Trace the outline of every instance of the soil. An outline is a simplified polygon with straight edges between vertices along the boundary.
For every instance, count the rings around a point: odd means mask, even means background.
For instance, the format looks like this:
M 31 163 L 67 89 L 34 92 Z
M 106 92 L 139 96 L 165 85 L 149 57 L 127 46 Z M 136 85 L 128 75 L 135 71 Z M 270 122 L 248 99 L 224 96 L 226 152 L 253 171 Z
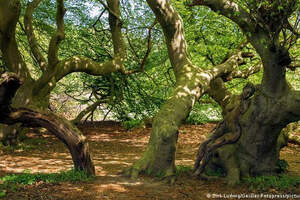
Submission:
M 140 157 L 146 146 L 150 135 L 151 128 L 147 127 L 128 131 L 122 128 L 119 123 L 111 122 L 101 122 L 97 123 L 91 123 L 79 126 L 88 139 L 92 156 L 96 169 L 96 178 L 88 182 L 39 183 L 24 186 L 18 189 L 14 192 L 8 191 L 5 199 L 13 200 L 34 199 L 46 200 L 50 199 L 61 200 L 100 200 L 109 199 L 124 200 L 139 199 L 143 200 L 158 199 L 166 200 L 173 199 L 238 199 L 227 196 L 222 198 L 218 198 L 220 194 L 224 195 L 237 194 L 260 194 L 260 192 L 249 189 L 244 183 L 234 187 L 227 186 L 224 180 L 206 181 L 200 180 L 193 178 L 187 173 L 183 173 L 178 176 L 175 185 L 171 186 L 149 177 L 142 176 L 135 180 L 124 177 L 120 174 L 122 170 L 130 166 Z M 0 176 L 15 173 L 21 173 L 25 170 L 29 169 L 31 173 L 52 173 L 71 169 L 73 166 L 71 158 L 65 146 L 54 137 L 47 132 L 38 134 L 28 134 L 29 140 L 24 142 L 24 148 L 14 150 L 0 149 Z M 180 130 L 178 148 L 176 159 L 176 165 L 192 167 L 194 162 L 195 154 L 199 144 L 205 137 L 204 135 L 210 132 L 214 128 L 215 124 L 206 124 L 204 125 L 184 125 Z M 289 166 L 289 174 L 296 176 L 300 176 L 300 149 L 298 145 L 289 144 L 289 146 L 284 148 L 281 153 L 280 157 L 288 162 Z M 266 194 L 284 194 L 288 192 L 271 189 L 263 192 Z M 300 188 L 296 189 L 291 192 L 300 196 Z

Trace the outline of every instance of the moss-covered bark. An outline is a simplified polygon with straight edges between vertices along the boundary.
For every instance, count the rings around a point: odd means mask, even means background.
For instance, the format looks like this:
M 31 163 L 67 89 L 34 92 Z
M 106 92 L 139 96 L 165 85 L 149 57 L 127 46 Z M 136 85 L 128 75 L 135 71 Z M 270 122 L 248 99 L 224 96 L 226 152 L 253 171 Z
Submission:
M 201 165 L 202 168 L 199 167 L 199 163 L 196 163 L 195 175 L 200 175 L 213 166 L 219 166 L 225 169 L 229 184 L 234 184 L 240 181 L 241 176 L 242 177 L 276 173 L 280 149 L 278 139 L 281 131 L 286 125 L 292 121 L 299 119 L 299 108 L 296 109 L 294 102 L 297 101 L 292 91 L 280 98 L 273 98 L 263 93 L 261 88 L 257 88 L 255 94 L 250 98 L 249 105 L 245 113 L 240 113 L 236 122 L 232 121 L 232 115 L 236 114 L 233 112 L 226 113 L 224 116 L 224 121 L 240 128 L 241 131 L 239 140 L 232 142 L 228 142 L 220 146 L 216 146 L 209 152 L 204 152 L 211 157 L 205 164 L 201 158 L 198 162 L 202 161 Z M 223 131 L 223 136 L 217 136 L 212 143 L 215 144 L 222 137 L 231 135 L 232 127 L 218 127 L 215 132 Z M 236 104 L 233 109 L 239 109 L 240 105 Z M 297 110 L 291 110 L 290 104 L 294 104 L 293 108 Z M 231 109 L 229 104 L 224 110 Z
M 263 79 L 261 85 L 255 87 L 255 91 L 254 95 L 249 97 L 243 111 L 239 110 L 244 103 L 243 93 L 241 94 L 237 101 L 235 97 L 229 94 L 225 87 L 218 87 L 224 92 L 212 92 L 211 95 L 215 95 L 217 100 L 223 108 L 224 112 L 224 126 L 219 126 L 215 131 L 212 137 L 207 140 L 208 147 L 203 150 L 200 147 L 198 158 L 195 164 L 195 175 L 202 175 L 207 169 L 217 165 L 223 167 L 227 173 L 228 183 L 233 184 L 238 183 L 241 177 L 254 176 L 260 174 L 268 174 L 276 172 L 276 164 L 279 158 L 279 153 L 280 149 L 278 145 L 279 137 L 281 131 L 288 123 L 300 120 L 299 91 L 292 91 L 289 86 L 285 77 L 286 68 L 291 62 L 290 56 L 284 42 L 280 42 L 279 34 L 289 23 L 287 19 L 295 9 L 296 1 L 291 0 L 285 2 L 277 1 L 260 7 L 253 2 L 249 4 L 250 8 L 257 8 L 257 13 L 253 16 L 237 4 L 226 0 L 218 0 L 214 1 L 204 0 L 194 0 L 192 5 L 204 5 L 209 7 L 213 10 L 227 17 L 238 24 L 260 56 L 264 70 Z M 229 140 L 221 145 L 216 145 L 221 139 L 232 133 L 239 134 L 239 138 L 235 141 Z M 284 8 L 285 12 L 281 12 L 278 6 L 280 5 Z M 224 97 L 225 93 L 230 99 Z M 233 15 L 233 10 L 238 13 Z M 229 102 L 237 102 L 233 104 Z

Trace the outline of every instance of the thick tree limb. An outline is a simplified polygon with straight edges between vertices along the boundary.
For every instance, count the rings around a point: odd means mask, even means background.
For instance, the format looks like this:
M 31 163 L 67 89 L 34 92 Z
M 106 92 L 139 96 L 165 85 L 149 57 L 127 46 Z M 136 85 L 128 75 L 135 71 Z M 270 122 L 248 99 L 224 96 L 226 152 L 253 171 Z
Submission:
M 223 78 L 217 78 L 210 83 L 210 87 L 208 91 L 207 92 L 222 108 L 223 111 L 228 104 L 229 104 L 232 99 L 232 94 L 226 87 L 222 79 Z
M 115 17 L 120 21 L 121 21 L 120 14 L 116 12 L 107 5 L 103 2 L 105 1 L 99 0 L 98 0 L 105 9 L 108 10 L 111 15 L 115 15 L 113 16 Z
M 245 79 L 249 77 L 249 76 L 259 72 L 263 67 L 261 64 L 257 64 L 255 65 L 254 65 L 242 70 L 235 70 L 231 73 L 230 74 L 227 78 L 227 80 L 232 80 L 234 78 L 241 78 Z
M 31 51 L 36 61 L 40 67 L 42 71 L 45 71 L 47 64 L 46 60 L 39 49 L 39 45 L 36 39 L 35 34 L 33 28 L 32 19 L 32 15 L 35 9 L 39 4 L 42 1 L 40 0 L 35 0 L 33 1 L 28 3 L 25 13 L 24 19 L 25 31 L 28 41 Z
M 18 108 L 18 109 L 10 107 L 10 103 L 21 83 L 16 75 L 6 73 L 1 76 L 0 85 L 0 110 L 1 114 L 0 118 L 0 122 L 5 124 L 10 125 L 17 123 L 21 123 L 26 126 L 33 127 L 43 127 L 47 129 L 52 133 L 66 145 L 71 153 L 75 169 L 78 170 L 82 170 L 86 171 L 90 175 L 95 175 L 95 170 L 89 152 L 89 148 L 86 139 L 77 128 L 73 126 L 70 122 L 55 115 L 51 113 L 47 113 L 47 114 L 24 108 Z
M 118 72 L 124 73 L 126 72 L 123 66 L 123 59 L 116 56 L 113 60 L 102 63 L 96 62 L 86 57 L 75 56 L 65 60 L 60 61 L 53 69 L 49 69 L 49 71 L 45 71 L 42 77 L 38 80 L 39 82 L 34 90 L 34 92 L 42 93 L 46 95 L 54 88 L 57 82 L 67 75 L 74 72 L 84 72 L 96 76 L 109 74 L 113 72 Z
M 114 15 L 116 14 L 120 17 L 120 9 L 118 0 L 107 0 L 108 6 L 115 14 L 109 13 L 109 23 L 111 31 L 112 39 L 114 50 L 114 58 L 110 61 L 105 62 L 101 63 L 96 62 L 86 57 L 80 56 L 76 56 L 63 60 L 53 59 L 56 64 L 48 69 L 37 82 L 36 86 L 34 90 L 34 94 L 44 95 L 48 95 L 55 86 L 58 81 L 68 74 L 75 72 L 83 72 L 87 73 L 91 75 L 105 75 L 114 72 L 119 72 L 125 74 L 130 74 L 133 72 L 125 70 L 124 63 L 126 56 L 125 44 L 124 42 L 121 27 L 122 29 L 122 24 L 119 18 Z M 63 33 L 63 15 L 64 13 L 63 0 L 58 0 L 58 10 L 57 19 L 58 29 L 58 33 Z M 58 48 L 57 44 L 55 50 L 51 55 L 56 55 Z
M 24 61 L 23 60 L 18 48 L 15 36 L 16 25 L 18 21 L 21 9 L 21 5 L 19 0 L 9 0 L 11 1 L 4 0 L 0 0 L 0 49 L 2 52 L 3 59 L 5 63 L 9 70 L 15 72 L 18 76 L 32 80 L 32 79 Z
M 64 6 L 64 0 L 57 0 L 57 6 L 56 21 L 57 29 L 56 31 L 52 37 L 49 44 L 48 55 L 48 63 L 50 68 L 53 68 L 59 61 L 58 56 L 59 46 L 61 42 L 65 37 L 64 28 L 64 17 L 66 10 Z
M 149 5 L 155 14 L 159 22 L 162 27 L 166 41 L 166 46 L 167 44 L 169 58 L 175 73 L 175 75 L 181 70 L 183 66 L 187 64 L 191 64 L 187 51 L 187 44 L 184 35 L 184 29 L 181 17 L 179 15 L 175 9 L 171 6 L 169 1 L 157 0 L 147 0 Z
M 255 23 L 252 21 L 250 16 L 248 12 L 242 8 L 236 3 L 232 1 L 228 0 L 194 0 L 190 6 L 202 5 L 210 7 L 213 11 L 218 12 L 226 17 L 230 19 L 240 26 L 244 32 L 253 32 L 255 27 Z
M 113 44 L 114 50 L 114 56 L 117 56 L 121 58 L 121 59 L 125 59 L 126 56 L 125 45 L 123 37 L 121 27 L 122 29 L 122 23 L 119 16 L 121 15 L 120 9 L 120 5 L 119 0 L 107 0 L 108 8 L 112 11 L 113 11 L 114 14 L 112 14 L 112 12 L 109 12 L 109 21 L 112 37 Z

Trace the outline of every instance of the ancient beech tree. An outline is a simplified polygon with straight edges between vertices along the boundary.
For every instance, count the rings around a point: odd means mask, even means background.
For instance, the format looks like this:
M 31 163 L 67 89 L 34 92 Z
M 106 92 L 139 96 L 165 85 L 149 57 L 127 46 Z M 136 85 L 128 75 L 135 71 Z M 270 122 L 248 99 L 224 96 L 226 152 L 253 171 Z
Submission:
M 292 90 L 286 80 L 285 75 L 286 69 L 291 63 L 289 52 L 286 47 L 288 40 L 280 41 L 280 35 L 284 29 L 290 29 L 290 33 L 299 35 L 289 23 L 288 18 L 294 11 L 297 5 L 295 0 L 283 1 L 266 1 L 262 4 L 257 1 L 249 1 L 248 11 L 232 1 L 224 0 L 200 0 L 192 2 L 191 6 L 202 5 L 206 6 L 230 19 L 238 25 L 244 33 L 250 43 L 255 49 L 261 58 L 264 71 L 261 85 L 255 86 L 248 84 L 241 95 L 233 96 L 224 89 L 217 97 L 224 110 L 224 120 L 217 128 L 214 134 L 200 147 L 194 171 L 197 176 L 202 174 L 205 168 L 215 164 L 222 167 L 226 170 L 229 183 L 233 184 L 240 180 L 240 177 L 274 172 L 279 155 L 279 151 L 277 147 L 277 141 L 280 131 L 289 123 L 300 119 L 300 92 Z M 147 173 L 153 175 L 163 175 L 172 179 L 175 171 L 175 153 L 179 127 L 191 110 L 196 100 L 209 90 L 211 82 L 216 78 L 234 70 L 242 58 L 237 56 L 231 58 L 226 62 L 209 70 L 205 71 L 191 63 L 187 53 L 187 45 L 185 40 L 182 20 L 174 8 L 170 5 L 169 1 L 159 0 L 146 0 L 155 14 L 163 30 L 170 59 L 176 78 L 176 88 L 172 94 L 154 118 L 150 139 L 146 150 L 142 156 L 126 173 L 134 178 L 140 173 Z M 290 39 L 295 39 L 294 35 Z
M 34 33 L 34 29 L 32 21 L 34 10 L 42 0 L 34 0 L 29 2 L 26 8 L 24 19 L 24 28 L 30 48 L 32 57 L 38 64 L 43 74 L 37 80 L 33 79 L 27 66 L 18 49 L 18 44 L 15 37 L 17 24 L 21 11 L 21 5 L 20 0 L 0 0 L 0 51 L 5 65 L 9 71 L 14 73 L 22 83 L 19 86 L 15 76 L 7 78 L 3 77 L 3 88 L 1 89 L 5 95 L 0 96 L 6 103 L 1 111 L 1 123 L 10 124 L 21 123 L 27 126 L 43 126 L 49 130 L 63 142 L 64 142 L 69 149 L 73 159 L 75 168 L 85 170 L 90 174 L 94 174 L 94 168 L 90 158 L 87 141 L 79 130 L 66 120 L 59 117 L 47 110 L 49 103 L 49 96 L 56 83 L 68 74 L 75 72 L 85 72 L 92 75 L 105 75 L 114 72 L 118 72 L 126 74 L 132 73 L 135 71 L 125 71 L 124 64 L 126 53 L 121 28 L 119 0 L 107 0 L 106 8 L 109 13 L 109 24 L 114 51 L 114 55 L 113 59 L 102 63 L 98 63 L 88 58 L 81 56 L 74 56 L 60 61 L 58 54 L 61 41 L 65 38 L 64 27 L 64 17 L 66 10 L 64 6 L 64 0 L 57 0 L 56 23 L 56 31 L 51 37 L 48 49 L 47 58 L 41 53 L 37 38 Z M 11 128 L 5 128 L 4 139 L 9 142 L 9 136 L 13 135 L 18 127 L 15 126 Z M 12 82 L 15 90 L 8 91 Z M 10 106 L 6 101 L 12 101 Z M 5 96 L 8 95 L 7 100 Z
M 218 77 L 227 75 L 236 70 L 239 65 L 243 63 L 244 58 L 250 55 L 240 52 L 238 52 L 232 56 L 225 62 L 217 66 L 210 70 L 203 70 L 199 67 L 194 65 L 189 58 L 187 50 L 187 45 L 184 34 L 183 25 L 181 18 L 174 8 L 170 5 L 169 1 L 151 0 L 147 1 L 157 18 L 163 30 L 168 51 L 169 58 L 175 74 L 176 80 L 176 85 L 174 91 L 155 116 L 153 121 L 150 139 L 146 150 L 141 159 L 136 162 L 132 167 L 125 171 L 125 174 L 135 178 L 140 173 L 146 173 L 152 175 L 162 175 L 172 182 L 175 169 L 175 153 L 179 127 L 189 114 L 196 100 L 200 98 L 210 87 L 210 82 Z

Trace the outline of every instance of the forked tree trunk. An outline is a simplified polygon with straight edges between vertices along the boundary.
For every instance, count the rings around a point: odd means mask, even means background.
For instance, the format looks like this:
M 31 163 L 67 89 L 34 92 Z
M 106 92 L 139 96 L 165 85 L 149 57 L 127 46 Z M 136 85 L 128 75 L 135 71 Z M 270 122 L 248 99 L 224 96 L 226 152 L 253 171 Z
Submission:
M 74 165 L 75 170 L 81 170 L 85 171 L 89 175 L 94 175 L 95 171 L 93 163 L 90 156 L 88 144 L 85 137 L 83 136 L 81 132 L 68 121 L 55 115 L 51 113 L 38 112 L 27 108 L 14 108 L 10 106 L 11 101 L 20 85 L 21 84 L 19 80 L 15 75 L 6 73 L 1 76 L 0 85 L 0 111 L 2 114 L 0 118 L 0 123 L 8 124 L 9 125 L 17 123 L 21 123 L 26 126 L 31 127 L 43 127 L 47 129 L 52 133 L 67 146 L 71 154 Z

